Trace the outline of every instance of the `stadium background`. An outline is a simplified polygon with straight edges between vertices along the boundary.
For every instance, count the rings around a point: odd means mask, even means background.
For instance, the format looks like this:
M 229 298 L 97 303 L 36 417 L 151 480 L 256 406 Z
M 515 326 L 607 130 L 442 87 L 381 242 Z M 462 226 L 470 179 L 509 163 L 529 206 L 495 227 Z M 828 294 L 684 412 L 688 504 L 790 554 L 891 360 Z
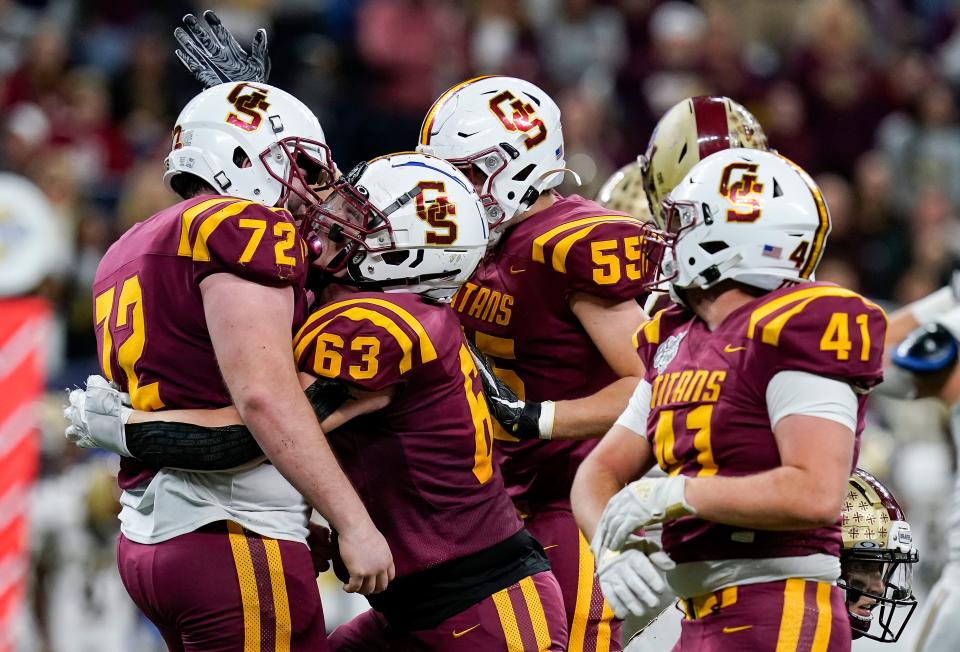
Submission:
M 655 120 L 673 103 L 691 94 L 727 94 L 757 114 L 773 146 L 814 173 L 829 202 L 834 226 L 818 278 L 839 282 L 893 308 L 943 285 L 960 258 L 960 3 L 950 0 L 708 0 L 689 2 L 646 0 L 238 0 L 200 5 L 181 1 L 0 0 L 0 170 L 27 176 L 47 195 L 57 224 L 54 270 L 36 292 L 53 306 L 55 320 L 44 345 L 48 369 L 39 478 L 29 498 L 30 563 L 27 600 L 17 627 L 18 651 L 160 650 L 159 640 L 134 610 L 118 581 L 113 560 L 116 523 L 115 459 L 67 446 L 62 435 L 62 388 L 77 383 L 97 368 L 89 286 L 100 257 L 120 232 L 175 200 L 159 178 L 176 113 L 199 88 L 173 57 L 172 29 L 184 13 L 213 7 L 244 44 L 261 24 L 269 29 L 273 67 L 271 82 L 297 95 L 317 112 L 340 168 L 379 154 L 413 148 L 422 117 L 438 93 L 463 78 L 493 72 L 524 77 L 546 88 L 561 105 L 569 163 L 584 180 L 580 193 L 591 197 L 610 172 L 643 151 Z M 954 456 L 945 434 L 945 412 L 934 403 L 910 405 L 873 400 L 861 463 L 894 486 L 915 528 L 921 560 L 917 581 L 921 597 L 937 576 L 946 555 L 944 532 Z M 321 578 L 327 621 L 333 626 L 364 604 L 347 598 L 332 578 Z

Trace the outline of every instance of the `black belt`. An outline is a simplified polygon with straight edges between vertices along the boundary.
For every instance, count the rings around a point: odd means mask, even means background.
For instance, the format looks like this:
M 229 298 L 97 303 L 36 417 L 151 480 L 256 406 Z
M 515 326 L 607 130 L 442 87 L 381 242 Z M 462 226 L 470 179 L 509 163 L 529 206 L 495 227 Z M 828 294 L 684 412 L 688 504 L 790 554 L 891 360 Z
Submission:
M 393 580 L 384 592 L 368 596 L 371 606 L 384 615 L 391 627 L 411 631 L 433 629 L 445 620 L 503 589 L 508 587 L 533 574 L 550 570 L 550 565 L 541 545 L 524 528 L 506 540 L 468 556 L 448 561 L 429 569 Z

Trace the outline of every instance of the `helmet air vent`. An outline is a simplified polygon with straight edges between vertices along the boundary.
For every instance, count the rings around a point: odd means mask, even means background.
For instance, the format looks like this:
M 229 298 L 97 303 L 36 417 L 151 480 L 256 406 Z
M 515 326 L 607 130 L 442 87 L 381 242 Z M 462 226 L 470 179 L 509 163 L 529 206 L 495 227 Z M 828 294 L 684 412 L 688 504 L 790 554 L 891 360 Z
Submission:
M 251 167 L 251 161 L 249 157 L 241 147 L 237 146 L 234 150 L 232 158 L 234 164 L 241 169 Z
M 513 180 L 518 181 L 525 181 L 536 167 L 536 165 L 532 163 L 527 166 L 514 175 Z
M 410 250 L 399 250 L 397 251 L 386 251 L 381 254 L 382 258 L 386 264 L 393 266 L 399 266 L 409 258 Z
M 709 242 L 704 242 L 699 245 L 705 251 L 710 254 L 714 254 L 718 252 L 728 248 L 729 246 L 728 244 L 722 241 L 711 241 Z

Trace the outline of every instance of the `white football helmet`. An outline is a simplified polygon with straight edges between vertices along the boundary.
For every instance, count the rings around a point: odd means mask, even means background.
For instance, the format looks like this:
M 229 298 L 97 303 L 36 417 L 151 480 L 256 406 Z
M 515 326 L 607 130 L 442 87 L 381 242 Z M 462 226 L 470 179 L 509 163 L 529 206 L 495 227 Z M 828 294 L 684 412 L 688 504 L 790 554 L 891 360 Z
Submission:
M 318 203 L 320 199 L 314 191 L 332 181 L 334 166 L 322 129 L 316 117 L 303 103 L 281 89 L 261 83 L 241 82 L 217 85 L 204 91 L 191 100 L 178 116 L 174 130 L 172 149 L 165 162 L 164 182 L 173 190 L 176 176 L 187 173 L 197 176 L 212 186 L 217 193 L 243 198 L 272 206 L 283 206 L 293 192 L 306 204 Z
M 420 153 L 396 153 L 360 164 L 335 184 L 333 191 L 310 218 L 311 239 L 321 245 L 315 265 L 335 276 L 339 282 L 362 288 L 423 294 L 436 301 L 446 302 L 471 275 L 485 252 L 489 233 L 482 202 L 469 181 L 451 163 Z
M 481 197 L 491 229 L 504 226 L 532 205 L 541 193 L 560 184 L 565 166 L 563 137 L 558 106 L 542 89 L 524 80 L 502 76 L 485 76 L 465 81 L 447 90 L 433 104 L 423 122 L 417 151 L 442 158 L 456 165 L 474 185 Z
M 663 202 L 663 212 L 667 222 L 667 231 L 675 238 L 672 254 L 667 255 L 663 265 L 663 275 L 676 289 L 708 288 L 727 278 L 765 290 L 772 290 L 786 284 L 812 281 L 830 230 L 830 215 L 819 188 L 803 170 L 784 157 L 773 152 L 735 147 L 712 154 L 693 167 Z

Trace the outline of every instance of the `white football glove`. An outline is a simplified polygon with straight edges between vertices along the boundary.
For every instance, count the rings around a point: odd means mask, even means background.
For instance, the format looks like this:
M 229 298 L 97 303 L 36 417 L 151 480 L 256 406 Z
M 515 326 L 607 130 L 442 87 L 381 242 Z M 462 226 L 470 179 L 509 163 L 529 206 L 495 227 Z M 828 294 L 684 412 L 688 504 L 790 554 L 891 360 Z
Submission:
M 133 411 L 130 407 L 130 399 L 127 393 L 120 392 L 118 388 L 101 376 L 93 375 L 86 380 L 86 389 L 74 389 L 69 394 L 69 403 L 64 410 L 64 416 L 70 423 L 65 430 L 65 435 L 68 440 L 83 448 L 99 448 L 111 451 L 126 457 L 133 457 L 126 446 L 125 425 Z
M 591 547 L 595 557 L 600 558 L 600 554 L 604 549 L 612 551 L 620 550 L 634 531 L 647 526 L 672 520 L 683 516 L 695 514 L 695 510 L 686 501 L 684 495 L 686 478 L 680 475 L 664 478 L 643 478 L 629 484 L 611 498 L 603 512 L 595 533 Z
M 655 541 L 641 537 L 632 537 L 622 551 L 603 550 L 598 562 L 597 576 L 604 596 L 618 618 L 622 619 L 630 615 L 646 620 L 650 619 L 662 610 L 667 587 L 662 572 L 674 569 L 676 565 Z

